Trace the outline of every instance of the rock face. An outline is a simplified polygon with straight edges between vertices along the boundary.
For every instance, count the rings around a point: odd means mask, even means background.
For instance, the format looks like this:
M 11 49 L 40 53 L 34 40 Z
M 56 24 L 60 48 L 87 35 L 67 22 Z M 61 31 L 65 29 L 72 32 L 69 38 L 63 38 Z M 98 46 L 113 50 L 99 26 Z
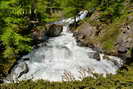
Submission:
M 97 50 L 98 48 L 98 51 L 107 53 L 107 54 L 119 56 L 124 58 L 124 59 L 128 57 L 130 57 L 130 59 L 133 54 L 131 50 L 133 49 L 133 16 L 129 16 L 128 20 L 124 22 L 117 24 L 115 24 L 115 26 L 117 25 L 118 27 L 118 28 L 111 30 L 113 29 L 108 29 L 110 30 L 108 31 L 107 24 L 103 23 L 98 20 L 97 19 L 97 18 L 99 14 L 96 13 L 96 17 L 95 15 L 93 15 L 90 17 L 91 21 L 95 21 L 96 22 L 92 24 L 89 22 L 85 22 L 78 27 L 77 30 L 73 31 L 74 35 L 74 36 L 77 40 L 78 44 L 81 46 L 88 46 Z M 112 47 L 114 48 L 110 51 L 111 50 L 106 51 L 105 48 L 104 50 L 105 44 L 101 42 L 106 42 L 106 45 L 107 46 Z M 114 35 L 114 33 L 116 38 L 114 39 L 110 39 L 111 38 L 110 36 L 113 35 Z M 112 31 L 111 35 L 107 36 L 107 34 L 110 34 L 109 31 Z M 111 44 L 107 43 L 107 42 L 112 42 Z M 114 32 L 117 30 L 118 33 Z M 109 39 L 107 38 L 106 37 L 110 37 Z M 104 39 L 104 40 L 102 39 L 103 37 Z
M 127 24 L 123 24 L 121 28 L 121 32 L 117 40 L 116 45 L 118 52 L 119 53 L 124 53 L 122 54 L 127 53 L 128 49 L 133 48 L 133 23 L 130 24 L 129 25 Z
M 77 40 L 79 46 L 88 46 L 92 48 L 95 48 L 96 44 L 92 44 L 94 43 L 91 41 L 95 40 L 96 33 L 97 31 L 96 27 L 92 26 L 88 23 L 85 23 L 81 25 L 78 29 L 79 30 L 74 31 L 74 36 Z

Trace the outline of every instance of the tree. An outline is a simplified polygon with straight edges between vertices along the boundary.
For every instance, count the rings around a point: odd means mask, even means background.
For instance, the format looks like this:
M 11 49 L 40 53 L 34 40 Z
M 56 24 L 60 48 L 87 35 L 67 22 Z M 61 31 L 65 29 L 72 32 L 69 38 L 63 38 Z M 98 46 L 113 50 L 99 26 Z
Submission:
M 1 32 L 0 40 L 1 40 L 5 50 L 4 49 L 3 56 L 6 58 L 16 58 L 16 55 L 20 52 L 25 51 L 29 51 L 31 50 L 31 46 L 29 46 L 27 42 L 30 42 L 31 40 L 30 38 L 26 36 L 21 36 L 25 34 L 21 34 L 21 32 L 24 28 L 27 21 L 25 18 L 23 18 L 25 10 L 28 10 L 24 8 L 23 7 L 23 3 L 20 4 L 21 0 L 1 0 L 0 3 L 0 10 L 3 12 L 0 12 L 1 18 L 2 16 L 1 20 L 2 22 L 0 24 L 2 24 L 1 29 L 2 27 Z
M 32 30 L 32 29 L 34 25 L 35 24 L 30 22 L 36 21 L 41 22 L 46 21 L 45 19 L 47 16 L 46 11 L 48 8 L 48 0 L 1 0 L 0 3 L 0 17 L 1 15 L 0 22 L 0 29 L 1 27 L 0 34 L 0 39 L 4 47 L 4 49 L 3 56 L 7 58 L 13 58 L 17 56 L 17 54 L 18 54 L 24 51 L 30 51 L 32 47 L 31 47 L 29 43 L 31 42 L 31 37 L 29 31 Z M 51 4 L 53 1 L 51 0 Z

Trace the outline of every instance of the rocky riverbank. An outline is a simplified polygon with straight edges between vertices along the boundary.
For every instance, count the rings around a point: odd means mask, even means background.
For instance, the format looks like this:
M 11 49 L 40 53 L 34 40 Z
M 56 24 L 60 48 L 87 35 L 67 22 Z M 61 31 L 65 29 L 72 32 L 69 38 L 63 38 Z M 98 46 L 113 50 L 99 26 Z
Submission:
M 78 44 L 81 46 L 85 46 L 90 47 L 99 52 L 102 52 L 111 55 L 118 56 L 125 60 L 129 62 L 131 62 L 133 58 L 133 15 L 131 14 L 129 14 L 120 18 L 120 19 L 115 21 L 112 23 L 107 23 L 100 21 L 99 16 L 100 18 L 100 12 L 96 12 L 92 14 L 91 17 L 87 18 L 87 20 L 86 21 L 82 21 L 80 25 L 78 26 L 76 30 L 74 29 L 72 29 L 74 36 L 77 40 Z
M 59 36 L 63 29 L 63 25 L 57 24 L 47 24 L 39 26 L 38 26 L 32 29 L 32 33 L 33 45 L 36 46 L 40 43 L 46 41 L 51 37 L 54 37 Z

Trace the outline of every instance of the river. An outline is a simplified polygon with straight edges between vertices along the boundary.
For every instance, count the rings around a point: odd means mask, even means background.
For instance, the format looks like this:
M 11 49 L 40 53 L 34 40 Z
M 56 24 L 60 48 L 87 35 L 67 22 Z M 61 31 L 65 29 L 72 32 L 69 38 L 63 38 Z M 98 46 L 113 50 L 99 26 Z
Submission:
M 81 80 L 85 77 L 89 76 L 93 76 L 93 73 L 103 74 L 104 76 L 107 74 L 115 74 L 118 69 L 122 64 L 122 62 L 120 58 L 112 56 L 107 56 L 112 60 L 109 60 L 105 58 L 103 58 L 104 54 L 100 54 L 100 56 L 101 60 L 99 61 L 96 59 L 94 59 L 92 54 L 96 52 L 90 48 L 86 47 L 82 47 L 78 46 L 76 40 L 73 36 L 73 35 L 69 30 L 69 25 L 75 22 L 73 18 L 68 18 L 70 19 L 66 19 L 55 23 L 62 23 L 64 24 L 63 29 L 63 31 L 60 36 L 56 37 L 50 38 L 46 44 L 42 46 L 37 49 L 35 49 L 30 53 L 22 58 L 22 59 L 18 61 L 18 63 L 13 69 L 11 73 L 7 78 L 7 80 L 12 81 L 24 80 L 31 79 L 35 80 L 38 79 L 42 79 L 52 81 L 66 81 L 77 80 Z M 84 19 L 87 14 L 87 11 L 83 11 L 81 12 L 80 13 L 78 17 L 77 15 L 76 21 L 78 21 Z M 29 60 L 22 60 L 25 58 L 29 58 Z

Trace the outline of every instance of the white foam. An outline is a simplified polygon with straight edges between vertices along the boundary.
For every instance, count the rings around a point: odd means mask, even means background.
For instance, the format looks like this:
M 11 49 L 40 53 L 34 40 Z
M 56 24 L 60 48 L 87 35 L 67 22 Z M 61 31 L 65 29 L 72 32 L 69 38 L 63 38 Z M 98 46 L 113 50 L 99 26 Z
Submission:
M 91 73 L 94 72 L 102 74 L 105 74 L 103 75 L 110 73 L 115 74 L 117 70 L 121 64 L 121 62 L 119 58 L 110 56 L 114 61 L 115 59 L 118 64 L 118 65 L 115 65 L 112 60 L 106 60 L 102 59 L 101 61 L 97 61 L 96 59 L 90 58 L 88 54 L 91 52 L 95 52 L 91 49 L 86 47 L 78 47 L 75 38 L 71 35 L 74 35 L 68 31 L 68 25 L 67 25 L 63 27 L 63 30 L 62 35 L 54 38 L 52 38 L 48 41 L 47 46 L 44 46 L 34 50 L 27 56 L 30 56 L 30 61 L 26 61 L 27 64 L 29 68 L 29 72 L 25 74 L 22 75 L 18 80 L 32 79 L 34 80 L 39 79 L 43 79 L 51 81 L 61 81 L 64 79 L 65 79 L 64 73 L 69 74 L 78 80 L 82 77 L 91 76 Z M 85 12 L 81 12 L 84 13 L 80 15 L 80 19 L 83 19 L 87 14 L 86 10 Z M 17 73 L 16 74 L 19 73 L 20 71 L 20 69 L 18 73 L 18 68 L 15 68 L 13 72 Z M 71 19 L 67 19 L 65 22 L 70 22 L 74 19 L 69 18 Z M 15 74 L 13 76 L 17 76 Z

